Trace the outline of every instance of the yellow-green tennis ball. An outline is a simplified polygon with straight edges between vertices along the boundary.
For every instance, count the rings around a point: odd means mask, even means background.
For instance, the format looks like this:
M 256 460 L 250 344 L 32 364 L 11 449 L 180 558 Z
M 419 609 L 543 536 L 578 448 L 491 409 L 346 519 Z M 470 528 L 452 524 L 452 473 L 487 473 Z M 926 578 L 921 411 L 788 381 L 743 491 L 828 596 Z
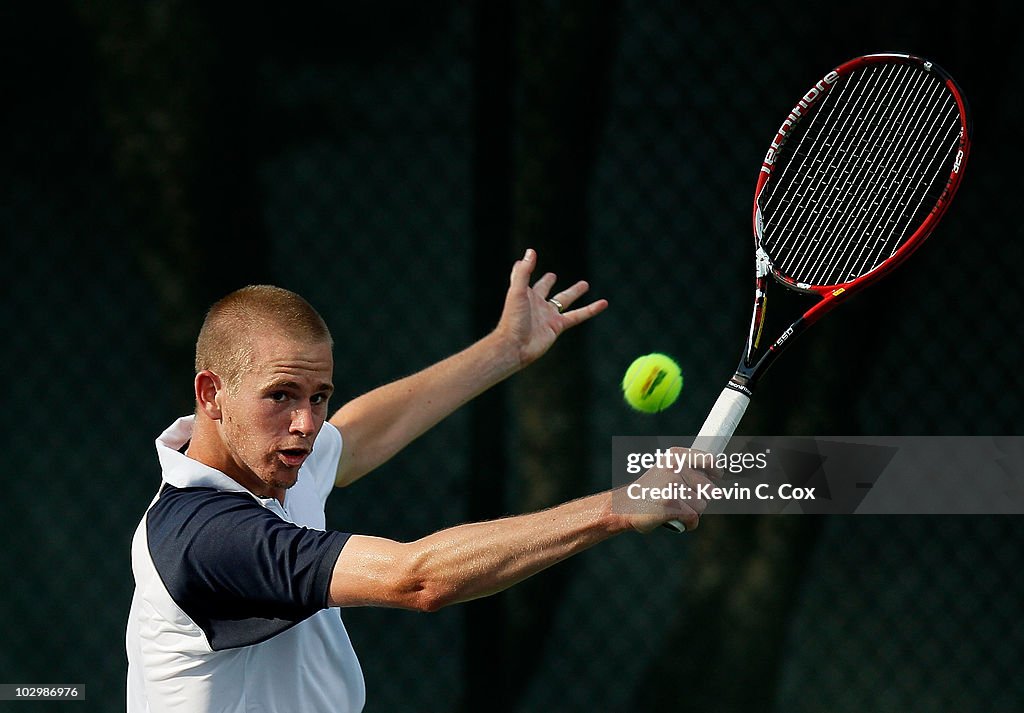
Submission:
M 639 411 L 650 413 L 660 412 L 673 404 L 679 395 L 683 385 L 683 378 L 680 368 L 676 362 L 665 354 L 653 353 L 635 359 L 627 370 L 622 381 L 622 388 L 625 400 L 630 406 Z

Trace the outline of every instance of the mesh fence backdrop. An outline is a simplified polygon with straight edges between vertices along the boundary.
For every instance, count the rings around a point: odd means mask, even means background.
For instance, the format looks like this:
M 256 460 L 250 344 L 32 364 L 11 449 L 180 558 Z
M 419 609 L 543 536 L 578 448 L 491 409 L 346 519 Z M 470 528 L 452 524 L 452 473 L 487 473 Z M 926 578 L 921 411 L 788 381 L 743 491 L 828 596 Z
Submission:
M 292 13 L 270 4 L 212 8 L 177 0 L 99 0 L 7 14 L 3 27 L 10 90 L 1 121 L 8 141 L 0 197 L 8 390 L 3 411 L 8 490 L 4 527 L 0 683 L 80 682 L 89 695 L 75 710 L 110 711 L 123 707 L 123 630 L 132 588 L 128 553 L 131 534 L 159 481 L 151 440 L 176 416 L 190 409 L 191 348 L 206 305 L 241 284 L 267 280 L 301 292 L 323 313 L 335 336 L 337 403 L 461 349 L 495 323 L 512 261 L 530 244 L 565 283 L 583 277 L 613 306 L 596 321 L 563 337 L 546 359 L 477 406 L 454 415 L 365 481 L 332 497 L 327 521 L 337 529 L 408 539 L 469 519 L 539 507 L 606 487 L 612 435 L 695 432 L 737 358 L 749 307 L 751 189 L 765 142 L 796 97 L 829 67 L 858 54 L 900 49 L 931 57 L 958 78 L 975 111 L 976 140 L 964 186 L 937 234 L 904 271 L 844 307 L 787 354 L 766 378 L 742 428 L 751 433 L 839 435 L 1019 435 L 1022 224 L 1013 218 L 1019 159 L 1020 80 L 993 71 L 993 56 L 1015 57 L 1021 42 L 1013 21 L 976 4 L 942 20 L 878 3 L 854 23 L 840 10 L 778 13 L 743 3 L 601 2 L 313 4 Z M 368 711 L 624 711 L 652 709 L 766 711 L 1008 711 L 1024 709 L 1023 540 L 1019 517 L 709 518 L 693 536 L 620 537 L 490 601 L 424 615 L 369 609 L 343 612 L 367 676 Z M 625 409 L 616 384 L 632 357 L 651 351 L 668 351 L 682 362 L 687 382 L 680 404 L 655 418 Z

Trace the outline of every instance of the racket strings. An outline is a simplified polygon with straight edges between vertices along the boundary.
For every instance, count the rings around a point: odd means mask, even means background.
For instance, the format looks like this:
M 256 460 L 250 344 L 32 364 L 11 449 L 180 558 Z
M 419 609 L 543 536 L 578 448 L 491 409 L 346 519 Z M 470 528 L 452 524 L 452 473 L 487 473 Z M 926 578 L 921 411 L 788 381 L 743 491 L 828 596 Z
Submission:
M 833 210 L 826 215 L 827 219 L 805 226 L 830 237 L 817 243 L 817 250 L 803 250 L 800 259 L 792 268 L 800 273 L 814 265 L 817 269 L 811 271 L 806 281 L 815 283 L 823 269 L 832 266 L 842 247 L 850 244 L 853 221 L 840 222 L 841 216 L 858 215 L 863 221 L 867 203 L 873 196 L 867 191 L 856 192 L 849 190 L 854 184 L 863 184 L 867 173 L 876 162 L 870 142 L 871 135 L 891 128 L 893 115 L 880 110 L 880 99 L 889 87 L 880 83 L 867 88 L 854 86 L 854 94 L 859 94 L 859 100 L 851 100 L 845 117 L 841 110 L 844 105 L 836 103 L 837 110 L 830 118 L 834 123 L 832 127 L 838 135 L 833 143 L 823 143 L 822 148 L 831 160 L 824 169 L 809 177 L 816 185 L 821 183 L 823 174 L 832 178 L 831 191 L 842 198 L 833 202 Z M 808 195 L 808 202 L 814 207 L 829 197 L 813 192 Z M 858 127 L 856 131 L 843 133 L 843 125 Z M 793 216 L 800 216 L 794 205 Z
M 779 156 L 769 193 L 761 206 L 763 222 L 762 242 L 777 271 L 805 285 L 842 284 L 873 270 L 895 252 L 936 203 L 946 184 L 941 179 L 955 153 L 960 126 L 958 106 L 941 81 L 909 64 L 874 66 L 860 70 L 822 96 L 811 115 L 790 134 Z
M 861 95 L 864 100 L 857 105 L 859 117 L 849 125 L 860 127 L 857 132 L 845 135 L 851 140 L 839 144 L 838 158 L 855 157 L 849 166 L 836 165 L 842 187 L 860 186 L 862 190 L 845 193 L 846 200 L 837 207 L 830 220 L 816 226 L 830 236 L 818 251 L 807 251 L 793 269 L 799 272 L 808 272 L 807 283 L 826 284 L 859 276 L 882 261 L 886 246 L 891 243 L 900 244 L 893 236 L 902 226 L 898 200 L 907 197 L 905 192 L 912 183 L 907 164 L 912 158 L 911 149 L 918 138 L 913 131 L 905 131 L 907 112 L 912 110 L 908 93 L 901 94 L 903 98 L 889 113 L 881 103 L 884 92 L 893 92 L 901 77 L 893 77 L 891 82 L 879 83 Z M 903 147 L 894 142 L 872 144 L 869 137 L 883 133 L 907 141 Z M 855 220 L 838 221 L 840 216 L 854 216 Z M 819 200 L 821 196 L 812 196 L 812 200 Z
M 818 251 L 804 251 L 801 260 L 792 267 L 797 272 L 805 271 L 813 259 L 819 269 L 808 276 L 808 282 L 821 282 L 823 271 L 831 274 L 841 253 L 840 246 L 848 245 L 851 237 L 848 233 L 855 227 L 872 227 L 868 226 L 855 226 L 852 221 L 843 226 L 836 225 L 835 216 L 848 214 L 859 215 L 863 221 L 867 217 L 865 205 L 874 205 L 878 216 L 889 215 L 881 208 L 892 208 L 877 196 L 868 191 L 857 193 L 844 194 L 847 200 L 837 206 L 824 224 L 819 220 L 812 223 L 811 228 L 824 228 L 830 232 L 830 240 L 821 244 Z M 834 156 L 843 157 L 849 151 L 864 157 L 859 166 L 855 164 L 847 170 L 841 165 L 832 164 L 828 169 L 838 172 L 832 175 L 840 179 L 839 184 L 863 183 L 863 176 L 878 160 L 867 152 L 871 147 L 865 145 L 865 135 L 878 129 L 889 130 L 896 113 L 886 116 L 877 111 L 876 92 L 864 92 L 860 95 L 865 101 L 850 105 L 855 110 L 850 115 L 856 118 L 849 124 L 860 127 L 857 132 L 848 133 L 846 145 L 841 144 Z M 883 246 L 891 236 L 880 236 L 876 243 Z M 884 84 L 879 84 L 874 88 L 885 91 L 892 88 Z M 899 112 L 906 112 L 906 105 L 896 107 Z M 851 258 L 856 251 L 849 251 L 846 258 Z M 861 255 L 865 252 L 864 247 L 869 243 L 862 243 Z M 811 200 L 819 200 L 820 196 L 811 195 Z M 893 153 L 888 145 L 890 159 Z M 883 163 L 886 156 L 882 154 Z
M 863 149 L 864 133 L 872 128 L 864 119 L 883 116 L 876 112 L 867 111 L 868 106 L 877 103 L 875 92 L 866 91 L 854 84 L 839 88 L 838 94 L 848 94 L 852 85 L 854 94 L 859 94 L 861 101 L 853 101 L 846 97 L 847 117 L 845 121 L 848 125 L 859 127 L 857 131 L 844 134 L 838 131 L 842 124 L 837 118 L 836 109 L 845 105 L 842 101 L 832 103 L 829 111 L 816 114 L 809 131 L 802 136 L 795 153 L 802 158 L 793 174 L 802 177 L 794 194 L 799 200 L 791 204 L 793 208 L 783 226 L 785 235 L 794 236 L 798 240 L 808 229 L 812 234 L 821 229 L 823 220 L 826 226 L 834 228 L 834 219 L 837 214 L 851 211 L 850 194 L 841 193 L 847 200 L 837 204 L 834 200 L 831 210 L 815 210 L 822 199 L 820 192 L 807 190 L 808 185 L 824 187 L 826 195 L 851 182 L 850 170 L 839 161 L 852 150 Z M 800 254 L 801 258 L 797 263 L 785 266 L 792 272 L 801 272 L 811 258 L 817 257 L 820 265 L 822 254 L 826 258 L 832 254 L 843 235 L 832 232 L 832 243 L 817 242 L 809 247 L 818 249 L 805 250 Z M 810 203 L 811 217 L 803 232 L 794 228 L 792 220 L 802 213 L 797 209 L 806 207 L 803 203 Z M 804 143 L 813 135 L 818 122 L 829 128 L 827 132 L 819 132 L 814 142 L 820 147 L 816 153 L 804 149 Z M 808 170 L 807 158 L 821 156 L 820 160 L 812 160 L 812 170 Z M 824 183 L 820 178 L 823 171 L 828 178 Z M 782 248 L 792 248 L 788 241 Z M 870 162 L 870 157 L 861 167 Z M 780 181 L 776 186 L 784 185 Z
M 801 135 L 792 159 L 799 157 L 801 162 L 785 164 L 780 181 L 776 183 L 770 197 L 774 197 L 780 187 L 786 187 L 787 173 L 792 183 L 781 197 L 789 196 L 789 201 L 783 205 L 780 234 L 789 237 L 778 250 L 783 255 L 790 251 L 798 263 L 785 265 L 788 274 L 799 271 L 805 262 L 828 247 L 816 236 L 822 233 L 822 228 L 834 224 L 836 216 L 848 208 L 845 204 L 850 194 L 842 190 L 850 183 L 850 173 L 841 160 L 851 151 L 851 146 L 863 140 L 862 134 L 868 125 L 864 121 L 866 103 L 873 101 L 873 96 L 860 90 L 861 101 L 857 102 L 838 96 L 813 117 L 807 131 Z M 846 123 L 861 127 L 861 132 L 842 134 L 844 106 L 847 116 Z M 802 226 L 794 225 L 795 221 L 805 219 L 804 210 L 810 210 L 810 219 Z M 837 95 L 850 93 L 850 86 L 838 87 Z M 834 198 L 829 206 L 824 203 L 823 195 Z M 800 245 L 805 249 L 798 253 L 794 252 Z M 803 242 L 809 236 L 809 242 Z
M 928 146 L 929 136 L 928 130 L 939 117 L 941 94 L 932 82 L 930 95 L 923 85 L 928 79 L 918 74 L 916 101 L 906 103 L 899 111 L 921 118 L 915 125 L 906 121 L 904 116 L 897 117 L 893 130 L 896 140 L 881 158 L 881 164 L 888 164 L 888 169 L 864 197 L 859 209 L 867 214 L 866 204 L 876 208 L 863 227 L 869 239 L 859 243 L 859 249 L 841 250 L 841 246 L 856 238 L 848 233 L 843 240 L 836 240 L 830 256 L 811 277 L 817 281 L 851 279 L 868 272 L 893 254 L 911 232 L 912 220 L 923 203 L 924 197 L 939 175 L 936 166 L 935 145 Z M 846 226 L 848 232 L 858 227 L 852 222 Z M 869 164 L 864 170 L 869 173 L 872 169 Z

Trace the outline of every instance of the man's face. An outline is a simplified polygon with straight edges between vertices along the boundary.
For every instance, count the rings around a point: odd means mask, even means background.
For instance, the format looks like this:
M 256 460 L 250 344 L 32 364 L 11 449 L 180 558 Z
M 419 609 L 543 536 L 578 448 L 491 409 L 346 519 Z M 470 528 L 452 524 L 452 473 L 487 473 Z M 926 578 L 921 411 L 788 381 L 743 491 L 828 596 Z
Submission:
M 255 336 L 251 365 L 243 371 L 236 387 L 222 390 L 219 395 L 222 415 L 221 435 L 233 472 L 229 473 L 257 495 L 282 497 L 284 490 L 295 484 L 299 468 L 309 455 L 317 435 L 326 419 L 328 400 L 332 392 L 333 359 L 330 345 L 326 342 L 309 343 L 271 334 Z

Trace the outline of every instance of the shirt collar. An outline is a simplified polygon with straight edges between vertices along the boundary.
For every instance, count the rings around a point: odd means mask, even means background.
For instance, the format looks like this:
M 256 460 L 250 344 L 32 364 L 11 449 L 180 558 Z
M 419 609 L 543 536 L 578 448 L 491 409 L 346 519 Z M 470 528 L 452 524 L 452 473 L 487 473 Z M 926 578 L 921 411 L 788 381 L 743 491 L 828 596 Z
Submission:
M 190 439 L 193 431 L 195 416 L 189 415 L 178 419 L 157 438 L 156 447 L 163 474 L 164 481 L 177 488 L 196 487 L 214 488 L 218 490 L 251 493 L 239 483 L 222 472 L 191 458 L 179 451 Z

